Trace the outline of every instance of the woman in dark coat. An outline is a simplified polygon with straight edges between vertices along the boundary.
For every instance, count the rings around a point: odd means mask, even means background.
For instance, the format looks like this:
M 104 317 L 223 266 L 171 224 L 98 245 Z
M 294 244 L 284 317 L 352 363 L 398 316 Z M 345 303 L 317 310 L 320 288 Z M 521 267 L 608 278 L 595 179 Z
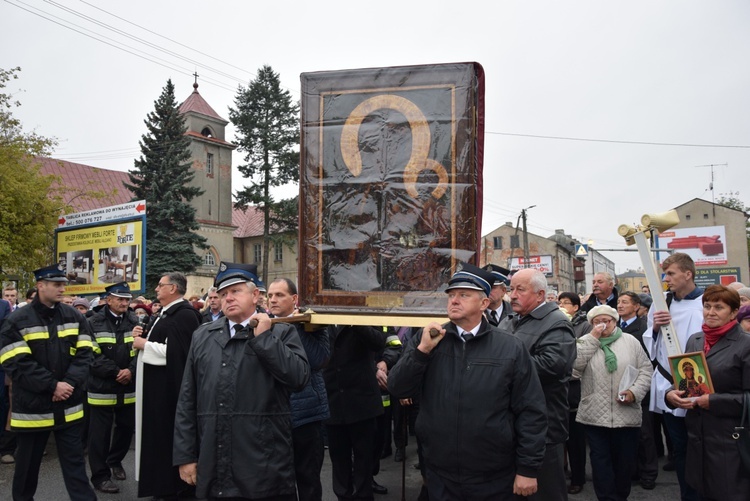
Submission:
M 740 305 L 738 292 L 723 286 L 715 285 L 707 288 L 703 295 L 704 313 L 703 331 L 690 336 L 686 346 L 686 352 L 704 351 L 715 393 L 702 395 L 694 399 L 684 398 L 680 390 L 672 390 L 664 396 L 670 405 L 687 409 L 686 424 L 688 431 L 688 444 L 685 476 L 688 483 L 699 492 L 703 500 L 746 501 L 750 498 L 750 472 L 744 469 L 739 455 L 738 442 L 731 437 L 735 426 L 739 425 L 742 416 L 743 392 L 750 391 L 750 337 L 737 323 L 736 318 Z

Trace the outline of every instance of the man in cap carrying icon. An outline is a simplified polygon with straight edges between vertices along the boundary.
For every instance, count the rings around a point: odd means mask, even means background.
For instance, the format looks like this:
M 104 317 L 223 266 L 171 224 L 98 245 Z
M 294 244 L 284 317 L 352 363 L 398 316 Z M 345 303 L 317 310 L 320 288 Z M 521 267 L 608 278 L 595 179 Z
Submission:
M 498 500 L 513 499 L 514 494 L 526 496 L 537 492 L 536 477 L 544 458 L 546 426 L 546 416 L 542 389 L 527 350 L 517 338 L 490 325 L 483 314 L 488 305 L 494 277 L 490 272 L 465 263 L 462 269 L 453 275 L 447 287 L 449 323 L 442 325 L 435 322 L 429 324 L 408 344 L 402 357 L 389 374 L 388 389 L 398 399 L 421 395 L 421 406 L 416 429 L 423 447 L 430 499 Z
M 96 496 L 86 477 L 84 454 L 81 438 L 82 432 L 84 390 L 92 357 L 92 341 L 87 321 L 79 311 L 61 303 L 68 280 L 60 267 L 54 265 L 34 271 L 38 290 L 37 296 L 28 307 L 18 310 L 5 320 L 0 331 L 0 362 L 13 383 L 11 429 L 17 432 L 17 448 L 12 494 L 14 500 L 31 500 L 36 492 L 41 461 L 50 432 L 54 432 L 60 462 L 67 491 L 71 500 L 95 500 Z
M 309 379 L 310 371 L 305 352 L 296 329 L 285 323 L 272 324 L 267 314 L 255 312 L 259 296 L 257 266 L 222 262 L 215 283 L 222 301 L 225 318 L 202 326 L 195 331 L 186 366 L 175 419 L 173 459 L 184 482 L 196 486 L 196 497 L 216 498 L 296 500 L 290 404 L 290 392 L 302 389 Z

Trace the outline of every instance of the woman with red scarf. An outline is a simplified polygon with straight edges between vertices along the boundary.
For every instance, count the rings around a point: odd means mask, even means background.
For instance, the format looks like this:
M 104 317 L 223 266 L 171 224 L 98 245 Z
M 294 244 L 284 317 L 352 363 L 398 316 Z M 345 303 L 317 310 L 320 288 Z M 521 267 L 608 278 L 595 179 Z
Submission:
M 741 303 L 737 291 L 718 285 L 707 287 L 703 295 L 704 324 L 701 332 L 691 335 L 686 346 L 686 352 L 704 351 L 715 392 L 692 399 L 679 390 L 671 390 L 664 396 L 669 406 L 687 409 L 686 422 L 689 437 L 686 462 L 686 481 L 701 494 L 701 500 L 718 500 L 725 501 L 750 499 L 750 472 L 743 468 L 737 443 L 732 437 L 735 427 L 740 423 L 743 405 L 743 392 L 750 391 L 750 335 L 741 328 L 736 319 Z

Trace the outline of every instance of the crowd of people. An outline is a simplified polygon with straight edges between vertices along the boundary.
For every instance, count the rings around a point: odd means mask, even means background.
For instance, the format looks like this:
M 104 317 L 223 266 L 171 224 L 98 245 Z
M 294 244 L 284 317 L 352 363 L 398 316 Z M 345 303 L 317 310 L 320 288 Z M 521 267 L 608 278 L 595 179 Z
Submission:
M 432 322 L 422 328 L 370 325 L 311 326 L 300 321 L 296 283 L 282 277 L 265 286 L 253 265 L 221 262 L 213 287 L 202 297 L 186 297 L 188 279 L 180 272 L 164 273 L 155 289 L 156 301 L 133 297 L 127 282 L 112 284 L 95 300 L 65 295 L 66 276 L 55 264 L 35 271 L 36 285 L 21 302 L 14 286 L 4 286 L 0 309 L 0 356 L 5 384 L 0 401 L 0 420 L 7 423 L 0 435 L 0 463 L 15 464 L 12 499 L 33 500 L 48 436 L 54 434 L 66 489 L 71 500 L 96 500 L 96 491 L 116 495 L 127 475 L 123 464 L 135 436 L 135 473 L 139 497 L 174 499 L 322 500 L 322 469 L 326 447 L 331 461 L 330 486 L 338 499 L 372 499 L 388 490 L 376 481 L 381 458 L 405 461 L 405 445 L 415 435 L 422 480 L 419 500 L 565 500 L 585 489 L 587 452 L 597 499 L 626 500 L 636 479 L 646 491 L 656 487 L 660 454 L 670 456 L 664 467 L 676 469 L 682 500 L 745 500 L 750 494 L 750 472 L 745 470 L 733 433 L 741 418 L 745 392 L 750 392 L 750 289 L 739 284 L 696 287 L 694 263 L 687 254 L 674 253 L 663 262 L 666 309 L 654 307 L 650 289 L 620 291 L 609 273 L 595 273 L 590 296 L 550 289 L 544 274 L 531 268 L 512 272 L 495 264 L 480 268 L 464 262 L 445 285 L 447 324 Z M 684 360 L 681 380 L 675 381 L 663 335 L 674 336 L 682 353 L 701 352 L 706 367 Z

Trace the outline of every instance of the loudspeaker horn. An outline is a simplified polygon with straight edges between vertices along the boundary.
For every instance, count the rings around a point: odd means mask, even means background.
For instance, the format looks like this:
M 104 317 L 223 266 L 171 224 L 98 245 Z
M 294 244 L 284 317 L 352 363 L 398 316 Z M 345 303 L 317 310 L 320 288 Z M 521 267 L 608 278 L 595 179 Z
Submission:
M 662 213 L 652 214 L 644 214 L 641 219 L 642 225 L 648 228 L 655 228 L 660 233 L 680 223 L 678 213 L 674 210 L 670 210 Z
M 618 227 L 618 232 L 621 236 L 625 238 L 626 244 L 630 246 L 635 244 L 635 239 L 634 241 L 633 235 L 639 231 L 634 225 L 622 224 Z

